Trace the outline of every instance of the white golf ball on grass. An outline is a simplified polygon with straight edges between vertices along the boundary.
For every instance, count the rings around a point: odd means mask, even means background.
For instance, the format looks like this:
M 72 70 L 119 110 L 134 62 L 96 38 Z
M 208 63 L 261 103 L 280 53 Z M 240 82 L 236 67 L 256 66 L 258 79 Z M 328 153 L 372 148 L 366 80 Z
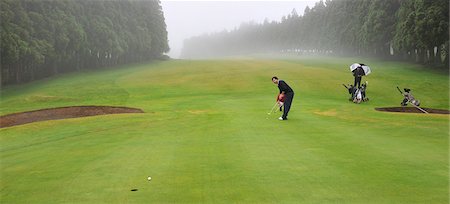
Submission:
M 150 181 L 152 180 L 152 177 L 150 176 L 148 176 L 147 180 Z

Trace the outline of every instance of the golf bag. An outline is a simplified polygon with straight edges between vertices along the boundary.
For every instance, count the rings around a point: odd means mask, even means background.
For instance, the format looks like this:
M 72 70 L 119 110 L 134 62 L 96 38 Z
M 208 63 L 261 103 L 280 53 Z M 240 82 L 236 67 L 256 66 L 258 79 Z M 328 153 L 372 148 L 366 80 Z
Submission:
M 348 91 L 351 96 L 350 95 L 349 101 L 351 101 L 358 104 L 362 102 L 368 101 L 369 99 L 370 98 L 366 97 L 366 91 L 368 82 L 366 81 L 364 84 L 363 83 L 359 89 L 357 86 L 349 85 L 347 86 L 343 84 L 344 86 Z
M 420 106 L 420 101 L 414 98 L 414 96 L 410 93 L 411 89 L 407 88 L 404 88 L 404 92 L 402 92 L 399 90 L 402 94 L 404 97 L 403 101 L 401 102 L 401 106 L 407 106 L 408 102 L 416 106 Z

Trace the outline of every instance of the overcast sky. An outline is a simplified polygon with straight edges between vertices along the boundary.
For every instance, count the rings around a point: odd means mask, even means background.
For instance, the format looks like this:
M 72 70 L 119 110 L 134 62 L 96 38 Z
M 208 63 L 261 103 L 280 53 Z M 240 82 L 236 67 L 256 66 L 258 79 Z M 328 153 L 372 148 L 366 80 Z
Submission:
M 183 45 L 183 40 L 188 38 L 206 33 L 211 33 L 225 30 L 231 30 L 239 26 L 241 23 L 253 21 L 261 24 L 266 18 L 270 21 L 280 21 L 282 17 L 288 15 L 295 8 L 298 14 L 302 15 L 306 6 L 313 7 L 318 0 L 274 1 L 186 1 L 162 0 L 161 2 L 167 26 L 169 43 L 171 50 L 168 54 L 173 58 L 178 58 Z

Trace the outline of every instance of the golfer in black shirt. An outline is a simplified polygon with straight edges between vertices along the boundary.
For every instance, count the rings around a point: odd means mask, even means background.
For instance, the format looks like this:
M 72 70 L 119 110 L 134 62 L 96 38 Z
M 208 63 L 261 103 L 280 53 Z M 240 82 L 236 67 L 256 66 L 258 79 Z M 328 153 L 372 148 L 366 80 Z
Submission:
M 364 71 L 362 67 L 361 66 L 357 67 L 355 70 L 351 71 L 353 72 L 354 80 L 354 87 L 361 88 L 361 81 L 363 74 L 364 76 Z M 364 65 L 363 63 L 362 65 Z
M 284 104 L 284 108 L 283 115 L 278 119 L 283 120 L 287 120 L 288 113 L 289 113 L 292 102 L 294 96 L 294 92 L 290 86 L 285 82 L 283 80 L 279 80 L 276 76 L 272 77 L 272 82 L 278 86 L 280 92 L 279 93 L 285 96 Z

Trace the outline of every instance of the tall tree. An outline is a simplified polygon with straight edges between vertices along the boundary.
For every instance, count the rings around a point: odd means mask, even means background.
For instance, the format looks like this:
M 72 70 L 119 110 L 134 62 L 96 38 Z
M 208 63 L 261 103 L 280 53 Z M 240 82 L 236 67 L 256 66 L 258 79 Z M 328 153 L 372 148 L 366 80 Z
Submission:
M 128 0 L 94 1 L 73 1 L 69 0 L 51 1 L 4 0 L 0 2 L 1 27 L 0 32 L 1 39 L 0 58 L 1 85 L 25 82 L 61 73 L 90 68 L 106 67 L 121 64 L 159 58 L 164 53 L 168 51 L 167 32 L 163 14 L 159 0 L 144 0 L 140 1 Z

